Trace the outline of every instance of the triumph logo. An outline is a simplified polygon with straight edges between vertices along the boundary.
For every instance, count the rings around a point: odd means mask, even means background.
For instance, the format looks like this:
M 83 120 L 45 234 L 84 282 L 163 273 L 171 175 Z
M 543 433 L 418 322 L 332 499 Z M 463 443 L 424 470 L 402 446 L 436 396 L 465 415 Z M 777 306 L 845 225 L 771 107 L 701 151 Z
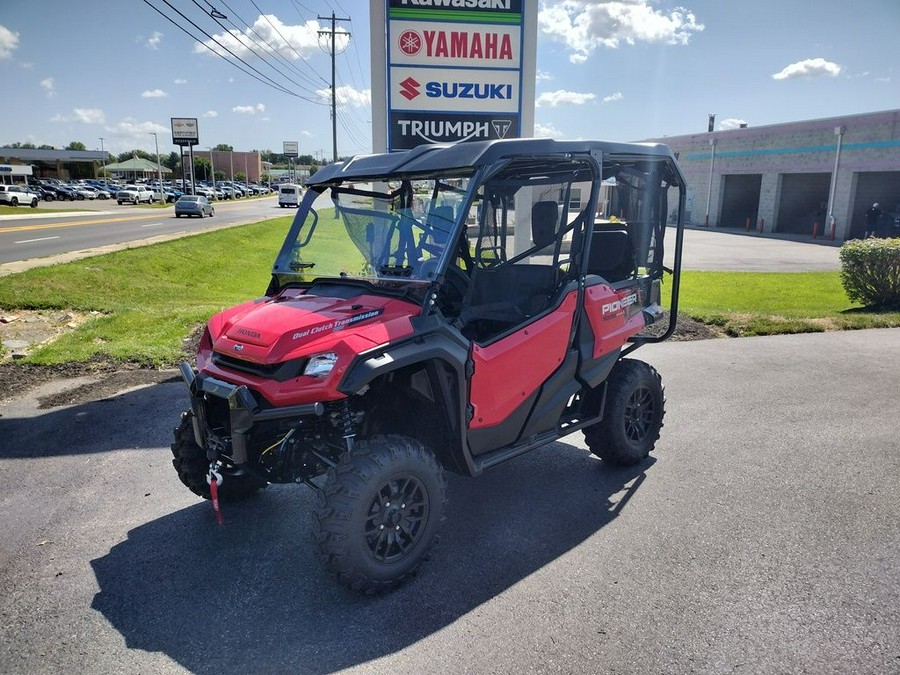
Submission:
M 409 77 L 400 83 L 400 94 L 411 101 L 420 95 L 418 88 L 421 84 L 411 77 Z
M 491 124 L 498 138 L 505 138 L 512 124 L 512 122 L 508 120 L 492 120 Z

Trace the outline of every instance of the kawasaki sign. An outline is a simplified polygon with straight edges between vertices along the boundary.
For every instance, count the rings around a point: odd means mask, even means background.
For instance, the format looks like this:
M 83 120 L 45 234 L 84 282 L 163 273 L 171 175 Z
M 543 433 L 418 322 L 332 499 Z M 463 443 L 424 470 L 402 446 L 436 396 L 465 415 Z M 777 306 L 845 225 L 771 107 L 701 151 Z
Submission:
M 521 133 L 520 125 L 522 104 L 522 0 L 386 0 L 387 36 L 387 150 L 408 149 L 422 144 L 518 137 Z

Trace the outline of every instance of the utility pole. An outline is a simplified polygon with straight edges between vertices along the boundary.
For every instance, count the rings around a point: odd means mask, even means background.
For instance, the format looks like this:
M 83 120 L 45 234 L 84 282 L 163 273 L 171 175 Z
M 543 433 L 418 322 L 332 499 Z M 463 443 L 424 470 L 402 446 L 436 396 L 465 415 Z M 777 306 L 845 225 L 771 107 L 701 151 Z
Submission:
M 318 30 L 318 36 L 328 35 L 330 38 L 331 72 L 331 98 L 332 120 L 333 144 L 333 161 L 337 162 L 338 158 L 337 139 L 336 89 L 335 88 L 336 76 L 335 57 L 336 53 L 335 42 L 335 25 L 337 21 L 344 21 L 349 22 L 350 18 L 337 18 L 333 11 L 330 18 L 331 26 L 331 30 Z M 318 20 L 329 20 L 329 17 L 316 16 Z M 341 34 L 350 37 L 351 33 L 342 31 Z

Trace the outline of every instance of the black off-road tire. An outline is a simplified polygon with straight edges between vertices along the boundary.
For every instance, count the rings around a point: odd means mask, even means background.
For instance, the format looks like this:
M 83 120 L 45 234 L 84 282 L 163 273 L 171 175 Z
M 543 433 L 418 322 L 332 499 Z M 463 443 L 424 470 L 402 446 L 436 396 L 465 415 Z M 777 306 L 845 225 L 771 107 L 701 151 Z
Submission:
M 665 395 L 660 375 L 653 367 L 642 361 L 624 358 L 615 365 L 608 379 L 604 416 L 600 422 L 584 429 L 586 443 L 593 454 L 610 463 L 625 466 L 637 464 L 649 455 L 659 437 L 665 411 Z
M 328 471 L 324 487 L 319 493 L 319 503 L 315 518 L 315 531 L 323 564 L 348 588 L 366 594 L 375 594 L 398 586 L 416 572 L 435 540 L 447 505 L 446 484 L 441 467 L 433 453 L 416 440 L 400 435 L 384 435 L 357 442 L 352 452 L 343 455 L 338 465 Z
M 209 461 L 204 450 L 196 443 L 193 431 L 193 412 L 187 411 L 182 414 L 179 426 L 174 431 L 175 440 L 171 447 L 173 458 L 172 463 L 182 483 L 195 494 L 205 499 L 211 498 L 209 485 L 206 480 L 209 468 Z M 244 499 L 266 486 L 265 482 L 251 475 L 226 468 L 222 472 L 223 480 L 218 489 L 219 499 L 224 502 L 232 502 Z

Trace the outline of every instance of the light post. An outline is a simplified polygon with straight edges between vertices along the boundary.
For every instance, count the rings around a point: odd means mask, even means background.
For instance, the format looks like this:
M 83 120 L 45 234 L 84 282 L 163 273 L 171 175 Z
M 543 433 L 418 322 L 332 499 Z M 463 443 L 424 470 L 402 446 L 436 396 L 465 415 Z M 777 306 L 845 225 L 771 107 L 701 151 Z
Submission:
M 108 185 L 108 180 L 106 179 L 105 158 L 104 139 L 103 137 L 99 137 L 101 144 L 101 152 L 102 156 L 101 158 L 103 170 L 102 171 L 104 178 L 105 183 Z
M 164 203 L 165 197 L 163 192 L 163 188 L 161 168 L 160 158 L 158 146 L 158 136 L 157 132 L 147 132 L 154 136 L 156 153 L 157 158 L 158 178 L 159 200 L 160 204 Z
M 711 154 L 709 176 L 708 194 L 707 198 L 706 209 L 705 226 L 709 228 L 709 218 L 713 177 L 714 173 L 715 155 L 716 153 L 717 139 L 713 138 L 708 141 L 711 147 Z
M 210 158 L 210 163 L 212 178 L 212 186 L 213 192 L 215 195 L 216 189 L 215 170 L 214 166 L 213 155 L 213 148 L 209 148 Z

